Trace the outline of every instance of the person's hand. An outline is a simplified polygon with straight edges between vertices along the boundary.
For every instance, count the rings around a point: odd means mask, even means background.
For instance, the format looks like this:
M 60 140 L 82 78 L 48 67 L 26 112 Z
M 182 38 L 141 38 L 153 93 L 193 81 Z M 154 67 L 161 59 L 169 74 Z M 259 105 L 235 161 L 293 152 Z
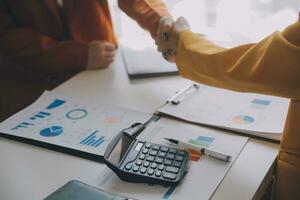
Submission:
M 88 57 L 87 70 L 94 70 L 101 69 L 105 68 L 109 66 L 109 64 L 113 62 L 115 57 L 115 46 L 112 44 L 108 42 L 104 41 L 93 41 L 89 43 Z
M 172 29 L 168 37 L 169 38 L 167 38 L 158 44 L 158 50 L 163 53 L 162 54 L 165 59 L 171 62 L 175 62 L 175 58 L 177 47 L 179 40 L 180 33 L 187 30 L 190 30 L 190 28 L 189 24 L 184 17 L 179 17 L 174 24 L 173 23 Z
M 174 21 L 173 20 L 171 16 L 163 16 L 159 21 L 159 22 L 158 26 L 155 41 L 156 46 L 157 44 L 158 50 L 158 51 L 162 52 L 161 51 L 160 47 L 161 49 L 160 43 L 161 45 L 163 41 L 168 39 L 169 36 L 173 26 Z M 170 56 L 172 56 L 171 54 Z

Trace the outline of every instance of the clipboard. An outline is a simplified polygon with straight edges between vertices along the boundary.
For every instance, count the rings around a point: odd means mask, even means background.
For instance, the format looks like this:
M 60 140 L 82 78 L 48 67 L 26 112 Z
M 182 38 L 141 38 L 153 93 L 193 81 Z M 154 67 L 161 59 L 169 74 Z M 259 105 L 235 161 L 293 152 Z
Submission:
M 256 137 L 267 139 L 275 141 L 280 141 L 284 126 L 290 99 L 272 96 L 250 93 L 243 93 L 217 88 L 208 86 L 201 84 L 191 83 L 167 100 L 165 104 L 156 111 L 162 115 L 169 116 L 188 122 L 216 128 L 234 131 L 237 133 L 250 135 Z

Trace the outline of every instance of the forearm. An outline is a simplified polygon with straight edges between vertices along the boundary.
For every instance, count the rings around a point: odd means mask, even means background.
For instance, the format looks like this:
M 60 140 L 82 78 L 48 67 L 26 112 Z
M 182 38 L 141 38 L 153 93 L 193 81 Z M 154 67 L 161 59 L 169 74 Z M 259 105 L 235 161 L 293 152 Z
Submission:
M 139 24 L 142 27 L 148 30 L 151 34 L 154 39 L 155 37 L 158 24 L 160 18 L 167 15 L 170 15 L 164 3 L 160 0 L 119 0 L 119 7 L 125 12 L 132 18 L 136 20 Z
M 186 31 L 181 34 L 177 53 L 176 62 L 181 75 L 187 78 L 210 85 L 223 88 L 244 92 L 251 92 L 282 96 L 296 99 L 300 99 L 300 46 L 283 34 L 276 32 L 267 38 L 256 44 L 251 44 L 229 49 L 222 48 L 193 33 Z

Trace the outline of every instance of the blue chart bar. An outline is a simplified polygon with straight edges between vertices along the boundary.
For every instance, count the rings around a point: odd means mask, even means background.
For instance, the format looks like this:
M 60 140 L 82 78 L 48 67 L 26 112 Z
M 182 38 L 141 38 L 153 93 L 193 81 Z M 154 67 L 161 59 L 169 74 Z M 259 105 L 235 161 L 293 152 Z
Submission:
M 163 195 L 162 200 L 168 200 L 176 188 L 176 186 L 173 186 L 169 187 L 169 188 L 165 194 Z
M 95 137 L 95 135 L 93 136 L 86 142 L 82 144 L 90 145 L 93 146 L 91 144 L 95 142 L 96 135 Z
M 100 137 L 97 141 L 96 139 L 95 143 L 92 144 L 92 146 L 97 147 L 104 142 L 104 136 Z
M 38 113 L 42 115 L 49 116 L 50 114 L 51 113 L 41 111 L 41 112 Z
M 23 122 L 19 124 L 15 127 L 10 130 L 18 130 L 20 128 L 28 128 L 30 126 L 34 126 L 34 124 L 26 122 Z
M 93 147 L 97 147 L 101 145 L 105 140 L 104 141 L 104 136 L 98 137 L 97 137 L 96 133 L 99 131 L 97 130 L 91 134 L 81 141 L 80 144 L 89 146 Z
M 66 101 L 58 99 L 55 99 L 52 103 L 48 105 L 46 109 L 50 110 L 58 107 L 65 103 Z
M 26 122 L 22 122 L 21 124 L 26 126 L 30 126 L 28 125 L 34 126 L 34 124 Z
M 36 114 L 32 117 L 29 119 L 33 120 L 36 120 L 38 118 L 44 118 L 51 115 L 50 113 L 41 111 L 42 112 L 40 112 Z

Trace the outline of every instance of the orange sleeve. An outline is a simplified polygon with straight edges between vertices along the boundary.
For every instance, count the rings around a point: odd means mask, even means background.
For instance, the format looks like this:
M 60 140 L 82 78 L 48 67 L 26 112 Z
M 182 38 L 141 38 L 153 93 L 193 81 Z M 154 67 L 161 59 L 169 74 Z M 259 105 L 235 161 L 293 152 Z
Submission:
M 160 0 L 119 0 L 118 3 L 119 3 L 119 7 L 125 12 L 132 18 L 136 20 L 140 26 L 150 31 L 152 37 L 156 37 L 156 31 L 160 18 L 167 15 L 170 15 L 164 3 Z
M 252 44 L 244 45 L 229 49 L 223 48 L 214 44 L 202 37 L 189 31 L 181 33 L 177 50 L 176 63 L 182 76 L 208 85 L 244 92 L 262 93 L 272 95 L 280 96 L 300 100 L 300 21 L 290 26 L 282 32 L 276 32 L 256 44 Z
M 55 76 L 60 75 L 62 76 L 82 70 L 87 64 L 88 44 L 75 41 L 66 41 L 62 42 L 50 37 L 37 32 L 30 28 L 26 27 L 20 27 L 16 25 L 13 19 L 8 12 L 8 9 L 4 1 L 0 0 L 0 49 L 6 57 L 15 62 L 20 64 L 29 70 L 33 70 L 37 72 Z

